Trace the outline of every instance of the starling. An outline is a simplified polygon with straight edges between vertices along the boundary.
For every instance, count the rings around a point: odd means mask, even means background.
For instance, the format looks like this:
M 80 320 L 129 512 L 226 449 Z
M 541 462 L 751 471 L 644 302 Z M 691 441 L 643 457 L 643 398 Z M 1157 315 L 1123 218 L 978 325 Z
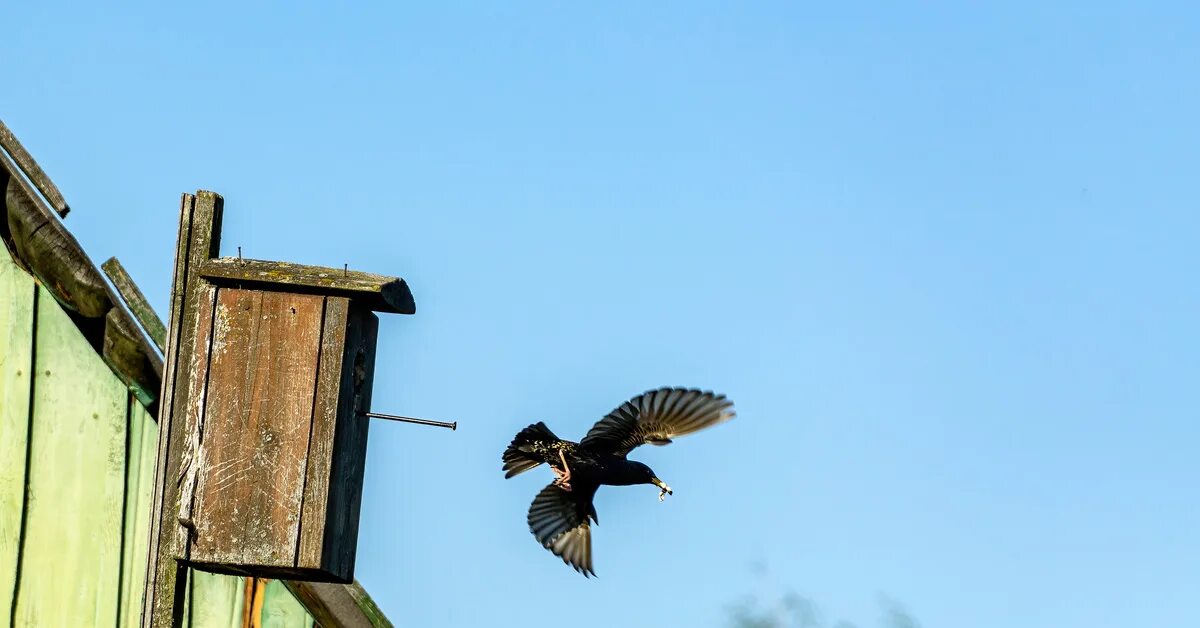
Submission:
M 660 489 L 659 502 L 673 490 L 646 465 L 626 458 L 630 451 L 642 444 L 667 445 L 675 437 L 691 433 L 733 418 L 732 402 L 721 395 L 695 389 L 663 388 L 641 394 L 624 403 L 595 424 L 579 443 L 558 438 L 544 423 L 538 422 L 520 431 L 502 455 L 507 479 L 546 462 L 557 478 L 538 493 L 531 505 L 527 517 L 532 534 L 546 548 L 583 575 L 594 575 L 589 521 L 599 523 L 592 500 L 600 485 L 624 486 L 650 483 Z

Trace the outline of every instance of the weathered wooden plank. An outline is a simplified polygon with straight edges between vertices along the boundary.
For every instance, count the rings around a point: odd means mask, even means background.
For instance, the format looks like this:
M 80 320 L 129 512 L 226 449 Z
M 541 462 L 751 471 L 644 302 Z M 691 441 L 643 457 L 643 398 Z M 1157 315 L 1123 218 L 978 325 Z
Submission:
M 350 306 L 348 298 L 330 297 L 325 300 L 325 309 L 312 422 L 313 429 L 308 452 L 299 547 L 296 564 L 301 567 L 321 568 L 324 564 L 325 536 L 331 472 L 333 461 L 335 430 L 337 425 L 338 399 L 341 385 L 342 365 Z
M 346 585 L 345 590 L 354 601 L 360 612 L 365 616 L 374 628 L 391 628 L 392 624 L 378 607 L 365 589 L 356 581 L 351 585 Z
M 262 591 L 261 613 L 259 619 L 263 628 L 311 628 L 315 625 L 313 618 L 287 588 L 284 582 L 277 580 L 265 581 L 265 586 Z
M 150 405 L 157 396 L 161 372 L 161 362 L 151 361 L 148 356 L 153 355 L 146 345 L 143 334 L 136 327 L 133 322 L 119 306 L 113 306 L 105 318 L 105 328 L 102 349 L 102 357 L 118 377 L 134 390 L 140 403 Z
M 222 290 L 215 317 L 221 330 L 215 341 L 212 370 L 214 394 L 208 402 L 212 417 L 210 438 L 204 443 L 215 474 L 204 476 L 198 507 L 200 514 L 192 555 L 201 562 L 240 562 L 240 551 L 229 545 L 241 545 L 243 521 L 232 521 L 249 492 L 254 490 L 255 477 L 243 484 L 239 483 L 255 465 L 256 437 L 253 444 L 241 442 L 248 430 L 253 398 L 257 352 L 260 344 L 259 329 L 264 318 L 261 293 Z
M 196 323 L 191 334 L 193 346 L 186 364 L 188 380 L 178 386 L 183 388 L 189 403 L 182 410 L 183 424 L 176 424 L 188 434 L 180 470 L 178 521 L 186 527 L 194 527 L 192 515 L 196 485 L 204 476 L 207 464 L 206 449 L 203 442 L 206 414 L 206 402 L 210 357 L 214 334 L 216 299 L 216 287 L 203 282 L 195 288 L 192 298 L 193 307 L 196 313 Z
M 245 592 L 242 596 L 242 605 L 241 624 L 242 628 L 263 628 L 259 618 L 263 616 L 263 588 L 266 583 L 252 576 L 246 579 L 246 585 Z
M 0 120 L 0 147 L 6 150 L 19 167 L 53 207 L 60 217 L 64 218 L 69 213 L 70 208 L 59 190 L 6 125 Z
M 380 610 L 359 583 L 345 584 L 293 581 L 285 581 L 286 586 L 303 604 L 318 625 L 327 628 L 392 628 L 393 625 Z
M 378 319 L 372 312 L 356 303 L 351 303 L 349 324 L 342 362 L 341 389 L 338 400 L 337 431 L 334 442 L 334 465 L 331 471 L 325 538 L 326 555 L 322 558 L 326 569 L 347 579 L 352 578 L 354 568 L 369 425 L 370 420 L 359 413 L 369 410 L 371 401 Z
M 8 227 L 17 252 L 28 266 L 52 292 L 61 304 L 87 318 L 97 318 L 106 314 L 112 304 L 102 277 L 76 240 L 55 217 L 20 175 L 9 176 L 5 198 L 8 209 Z M 0 163 L 9 169 L 13 167 L 5 155 L 0 154 Z
M 243 620 L 242 624 L 244 628 L 261 628 L 262 600 L 262 593 L 265 586 L 265 581 L 254 577 L 246 577 L 245 582 L 244 607 Z
M 118 297 L 109 287 L 77 241 L 20 175 L 6 177 L 5 199 L 8 206 L 7 222 L 14 247 L 26 268 L 46 286 L 61 305 L 87 319 L 110 317 L 109 324 L 80 325 L 90 343 L 107 357 L 110 365 L 123 379 L 141 389 L 144 403 L 154 394 L 146 394 L 149 389 L 157 387 L 162 368 L 161 360 L 148 341 L 138 332 L 130 315 L 119 306 L 112 312 Z M 17 167 L 0 151 L 0 162 L 7 172 Z M 140 346 L 145 358 L 137 356 L 133 345 Z M 117 352 L 112 352 L 114 338 L 119 346 Z
M 184 193 L 181 198 L 179 223 L 168 316 L 168 331 L 159 401 L 159 435 L 155 467 L 154 492 L 151 505 L 149 540 L 141 622 L 142 628 L 173 627 L 169 617 L 175 612 L 174 601 L 162 600 L 159 591 L 173 591 L 179 574 L 170 551 L 172 544 L 168 531 L 173 534 L 176 524 L 168 519 L 165 529 L 163 518 L 169 514 L 171 507 L 164 505 L 172 488 L 166 471 L 173 436 L 171 426 L 174 387 L 180 332 L 182 328 L 183 295 L 186 284 L 188 248 L 191 242 L 192 221 L 195 197 Z M 160 573 L 170 572 L 169 581 L 160 580 Z M 167 620 L 154 621 L 156 611 Z M 182 430 L 177 430 L 175 438 L 183 438 Z M 190 590 L 185 601 L 190 602 Z
M 324 295 L 337 294 L 354 298 L 375 311 L 406 314 L 415 314 L 415 303 L 407 283 L 400 278 L 357 271 L 279 262 L 223 257 L 205 261 L 200 268 L 199 273 L 207 279 L 227 285 L 258 287 L 265 284 L 276 290 L 284 289 L 296 292 L 317 291 Z
M 229 546 L 241 543 L 241 520 L 235 525 L 232 520 L 238 508 L 234 498 L 234 483 L 238 492 L 253 490 L 253 479 L 244 482 L 247 471 L 254 463 L 253 445 L 241 441 L 248 430 L 248 417 L 252 399 L 250 393 L 254 374 L 251 369 L 253 354 L 257 349 L 259 328 L 262 318 L 260 293 L 219 289 L 212 316 L 215 335 L 210 349 L 208 366 L 214 392 L 211 398 L 205 400 L 209 437 L 204 443 L 206 468 L 200 478 L 193 516 L 196 527 L 190 554 L 201 563 L 230 562 L 241 558 L 240 551 Z
M 253 538 L 254 532 L 265 530 L 263 522 L 275 522 L 270 529 L 283 552 L 279 559 L 294 565 L 298 541 L 305 468 L 311 430 L 313 398 L 321 336 L 324 297 L 270 292 L 262 295 L 264 319 L 260 329 L 270 333 L 271 344 L 263 345 L 268 350 L 258 352 L 257 374 L 253 393 L 256 401 L 251 410 L 251 424 L 259 437 L 257 452 L 262 455 L 258 476 L 276 483 L 270 493 L 258 490 L 255 504 L 251 511 L 261 508 L 262 518 L 247 517 L 246 538 Z
M 134 628 L 140 623 L 140 602 L 144 587 L 145 571 L 145 561 L 149 540 L 149 520 L 151 501 L 153 497 L 153 478 L 158 426 L 151 416 L 141 404 L 135 402 L 130 405 L 126 475 L 123 553 L 122 560 L 122 584 L 118 626 Z
M 191 560 L 198 564 L 279 567 L 294 567 L 302 503 L 305 463 L 308 451 L 324 298 L 320 296 L 223 288 L 218 291 L 208 388 L 205 440 L 207 467 L 197 500 L 196 527 Z
M 15 615 L 17 625 L 87 626 L 116 625 L 120 575 L 123 494 L 125 486 L 125 436 L 128 393 L 45 289 L 40 287 L 35 348 L 33 403 L 26 523 Z M 70 595 L 63 595 L 63 582 L 69 583 Z M 69 505 L 72 516 L 64 516 L 64 505 Z
M 190 589 L 189 619 L 191 628 L 241 628 L 246 611 L 245 606 L 245 584 L 249 579 L 233 576 L 214 574 L 191 570 L 189 574 L 191 584 Z
M 36 287 L 32 278 L 15 265 L 4 248 L 0 246 L 0 626 L 7 626 L 10 618 L 20 553 L 20 539 L 25 501 L 25 480 L 30 409 Z
M 187 297 L 195 294 L 200 280 L 194 271 L 202 261 L 215 256 L 219 249 L 223 199 L 215 193 L 202 191 L 195 196 L 184 194 L 181 202 L 179 238 L 176 254 L 162 391 L 160 395 L 159 442 L 155 476 L 155 495 L 151 520 L 151 536 L 142 628 L 164 628 L 177 626 L 182 613 L 185 589 L 180 581 L 184 569 L 177 559 L 187 557 L 188 547 L 186 530 L 178 523 L 178 482 L 183 453 L 188 435 L 177 415 L 181 417 L 188 401 L 186 390 L 176 395 L 175 384 L 182 366 L 189 364 L 194 331 L 197 320 L 194 302 L 189 305 Z
M 150 337 L 160 351 L 165 351 L 166 339 L 166 328 L 142 292 L 116 257 L 112 257 L 102 264 L 102 268 L 137 321 Z

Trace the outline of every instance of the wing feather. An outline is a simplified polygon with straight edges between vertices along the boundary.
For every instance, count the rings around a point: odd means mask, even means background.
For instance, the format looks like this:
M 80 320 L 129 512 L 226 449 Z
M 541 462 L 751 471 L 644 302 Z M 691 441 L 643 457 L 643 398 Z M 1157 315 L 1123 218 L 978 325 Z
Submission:
M 589 517 L 595 521 L 595 512 L 592 500 L 598 486 L 583 486 L 576 484 L 571 491 L 566 491 L 553 483 L 541 490 L 531 504 L 527 519 L 531 532 L 541 544 L 577 571 L 586 576 L 595 576 L 592 559 Z
M 736 416 L 731 403 L 725 396 L 695 389 L 673 388 L 663 388 L 646 392 L 622 404 L 596 423 L 580 443 L 581 447 L 623 456 L 636 447 L 646 443 L 664 445 L 672 442 L 673 438 L 691 433 L 730 419 Z

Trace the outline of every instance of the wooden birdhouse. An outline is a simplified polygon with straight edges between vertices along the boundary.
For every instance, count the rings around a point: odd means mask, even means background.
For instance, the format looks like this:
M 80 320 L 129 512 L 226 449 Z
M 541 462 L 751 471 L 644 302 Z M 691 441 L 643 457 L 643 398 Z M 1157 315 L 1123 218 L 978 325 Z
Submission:
M 368 428 L 377 328 L 376 312 L 413 314 L 415 307 L 406 283 L 397 278 L 339 269 L 218 256 L 222 201 L 216 194 L 202 192 L 184 198 L 163 389 L 158 485 L 159 511 L 154 516 L 157 556 L 174 558 L 176 563 L 214 572 L 313 581 L 351 582 L 353 578 Z M 178 576 L 159 560 L 151 597 L 162 598 Z M 170 603 L 156 599 L 152 607 Z
M 247 284 L 241 277 L 269 271 L 264 263 L 215 260 L 201 267 L 201 275 L 213 284 L 201 288 L 201 309 L 193 342 L 192 381 L 203 397 L 194 401 L 203 429 L 197 456 L 190 520 L 192 529 L 189 562 L 208 570 L 313 580 L 352 581 L 369 419 L 362 414 L 369 411 L 378 318 L 370 311 L 385 304 L 320 288 L 297 293 L 293 284 L 270 281 Z

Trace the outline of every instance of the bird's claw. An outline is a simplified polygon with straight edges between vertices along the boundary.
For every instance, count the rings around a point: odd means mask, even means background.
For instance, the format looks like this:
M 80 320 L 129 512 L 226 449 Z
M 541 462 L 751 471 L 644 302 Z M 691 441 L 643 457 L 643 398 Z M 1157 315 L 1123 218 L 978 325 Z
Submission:
M 565 491 L 570 492 L 572 489 L 569 483 L 571 476 L 570 470 L 562 450 L 559 450 L 559 455 L 563 467 L 560 471 L 556 466 L 551 465 L 551 470 L 555 473 L 556 477 L 554 483 Z
M 658 497 L 658 501 L 662 502 L 665 500 L 665 496 L 672 493 L 668 488 L 662 488 Z

